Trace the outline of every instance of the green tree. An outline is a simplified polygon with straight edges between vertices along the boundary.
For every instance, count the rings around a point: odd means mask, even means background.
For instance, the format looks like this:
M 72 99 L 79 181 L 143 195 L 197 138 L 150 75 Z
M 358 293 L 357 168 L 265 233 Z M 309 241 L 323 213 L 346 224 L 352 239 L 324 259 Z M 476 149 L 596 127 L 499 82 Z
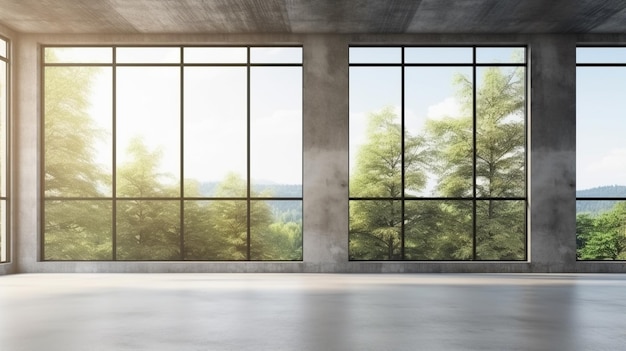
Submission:
M 95 146 L 97 141 L 106 136 L 105 132 L 99 129 L 88 112 L 94 69 L 89 67 L 47 67 L 45 71 L 44 95 L 44 192 L 46 197 L 80 197 L 84 198 L 104 196 L 110 189 L 111 178 L 95 161 Z M 44 221 L 44 245 L 45 259 L 56 260 L 87 260 L 112 259 L 111 221 L 112 215 L 110 202 L 105 201 L 67 200 L 59 201 L 45 200 Z M 53 58 L 47 49 L 46 60 Z
M 97 127 L 88 112 L 89 100 L 93 77 L 93 69 L 89 67 L 47 67 L 45 71 L 44 138 L 44 187 L 46 196 L 82 197 L 103 196 L 102 189 L 110 188 L 110 177 L 99 166 L 94 160 L 96 152 L 95 147 L 97 140 L 105 136 L 104 132 Z
M 245 196 L 247 192 L 247 182 L 238 175 L 231 173 L 218 185 L 214 196 L 220 198 L 233 198 L 208 201 L 187 201 L 185 209 L 185 246 L 187 259 L 212 260 L 221 260 L 274 259 L 273 254 L 269 252 L 272 248 L 271 244 L 263 240 L 255 240 L 255 237 L 267 232 L 269 226 L 272 222 L 272 214 L 269 205 L 263 201 L 250 201 L 250 229 L 251 243 L 248 242 L 248 202 Z M 248 248 L 250 244 L 250 257 L 248 257 Z
M 406 259 L 419 260 L 467 260 L 472 258 L 472 239 L 471 235 L 472 227 L 471 217 L 472 213 L 471 203 L 466 201 L 448 201 L 434 200 L 426 201 L 415 200 L 406 202 L 405 209 L 406 216 L 405 229 L 405 241 Z
M 129 145 L 127 153 L 131 157 L 130 161 L 118 167 L 118 173 L 117 196 L 122 198 L 126 197 L 130 199 L 117 201 L 117 258 L 124 260 L 173 260 L 180 259 L 180 202 L 175 199 L 169 200 L 161 198 L 176 193 L 177 186 L 166 186 L 159 180 L 169 175 L 160 174 L 158 170 L 161 160 L 161 151 L 149 151 L 147 147 L 140 139 L 133 139 Z M 155 197 L 160 199 L 143 199 L 147 197 Z
M 424 187 L 426 177 L 422 169 L 426 158 L 423 138 L 412 136 L 407 133 L 403 134 L 399 117 L 390 106 L 368 116 L 367 141 L 357 153 L 354 172 L 350 181 L 350 193 L 352 197 L 366 197 L 389 198 L 385 200 L 352 200 L 350 206 L 350 259 L 385 260 L 401 258 L 401 233 L 402 214 L 401 203 L 395 199 L 401 197 L 403 192 L 419 191 Z M 404 138 L 405 153 L 404 158 L 404 190 L 402 186 L 403 159 L 402 154 L 402 138 Z
M 439 120 L 428 120 L 426 129 L 433 157 L 432 169 L 439 174 L 438 192 L 447 197 L 473 197 L 474 174 L 476 178 L 476 195 L 486 199 L 477 201 L 476 212 L 477 259 L 523 259 L 525 250 L 525 206 L 523 201 L 506 201 L 497 198 L 523 197 L 525 193 L 525 140 L 524 117 L 525 89 L 523 68 L 505 69 L 497 67 L 489 67 L 483 71 L 482 82 L 476 90 L 476 126 L 474 139 L 473 99 L 474 83 L 465 76 L 459 75 L 454 79 L 458 89 L 457 97 L 461 102 L 462 117 L 449 117 Z M 473 155 L 474 142 L 476 146 L 476 164 Z
M 577 254 L 579 259 L 586 260 L 622 260 L 626 259 L 626 203 L 617 203 L 611 211 L 600 214 L 596 217 L 592 217 L 587 214 L 581 214 L 577 215 L 577 239 L 578 245 Z

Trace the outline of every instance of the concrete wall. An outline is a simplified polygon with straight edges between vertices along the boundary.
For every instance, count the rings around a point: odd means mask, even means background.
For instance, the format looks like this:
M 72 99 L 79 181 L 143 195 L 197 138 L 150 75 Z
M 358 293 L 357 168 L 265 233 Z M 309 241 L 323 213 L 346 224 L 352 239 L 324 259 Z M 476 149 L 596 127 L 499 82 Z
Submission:
M 16 97 L 14 143 L 14 226 L 16 249 L 13 256 L 17 272 L 594 272 L 626 272 L 626 264 L 618 262 L 575 262 L 575 53 L 576 37 L 567 35 L 497 36 L 461 35 L 220 35 L 195 36 L 175 35 L 140 36 L 46 35 L 23 35 L 15 45 Z M 38 49 L 40 44 L 120 44 L 302 44 L 304 48 L 304 195 L 304 261 L 297 262 L 40 262 L 38 257 L 39 247 L 39 189 L 40 91 Z M 348 45 L 353 44 L 427 44 L 440 45 L 489 44 L 528 44 L 530 49 L 531 67 L 529 129 L 529 170 L 529 262 L 348 262 Z M 596 36 L 584 40 L 602 40 Z

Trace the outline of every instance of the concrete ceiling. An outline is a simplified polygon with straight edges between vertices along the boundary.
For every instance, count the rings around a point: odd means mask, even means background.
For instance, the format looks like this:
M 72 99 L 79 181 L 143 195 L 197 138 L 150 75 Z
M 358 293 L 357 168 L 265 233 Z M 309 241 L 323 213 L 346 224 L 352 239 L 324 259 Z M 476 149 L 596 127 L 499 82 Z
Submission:
M 622 0 L 0 0 L 0 24 L 22 33 L 93 33 L 112 34 L 187 33 L 626 33 L 626 1 Z

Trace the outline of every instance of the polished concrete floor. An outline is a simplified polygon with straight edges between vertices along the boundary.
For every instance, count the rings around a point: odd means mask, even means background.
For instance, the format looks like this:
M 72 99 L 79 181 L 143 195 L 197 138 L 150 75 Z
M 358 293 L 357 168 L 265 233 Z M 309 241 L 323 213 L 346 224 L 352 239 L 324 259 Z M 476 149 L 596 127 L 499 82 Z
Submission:
M 626 275 L 370 275 L 316 274 L 27 274 L 0 277 L 0 351 L 66 351 L 181 350 L 418 350 L 626 350 Z

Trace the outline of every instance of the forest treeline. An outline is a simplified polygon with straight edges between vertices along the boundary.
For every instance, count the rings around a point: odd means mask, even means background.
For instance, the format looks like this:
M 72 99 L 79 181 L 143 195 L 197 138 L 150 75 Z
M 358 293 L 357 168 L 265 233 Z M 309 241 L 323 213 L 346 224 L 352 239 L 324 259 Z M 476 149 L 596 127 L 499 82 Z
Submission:
M 626 260 L 626 202 L 618 200 L 577 200 L 576 205 L 576 228 L 577 258 L 581 260 Z M 607 198 L 626 198 L 626 186 L 612 185 L 577 191 L 577 197 L 582 198 L 588 197 Z

